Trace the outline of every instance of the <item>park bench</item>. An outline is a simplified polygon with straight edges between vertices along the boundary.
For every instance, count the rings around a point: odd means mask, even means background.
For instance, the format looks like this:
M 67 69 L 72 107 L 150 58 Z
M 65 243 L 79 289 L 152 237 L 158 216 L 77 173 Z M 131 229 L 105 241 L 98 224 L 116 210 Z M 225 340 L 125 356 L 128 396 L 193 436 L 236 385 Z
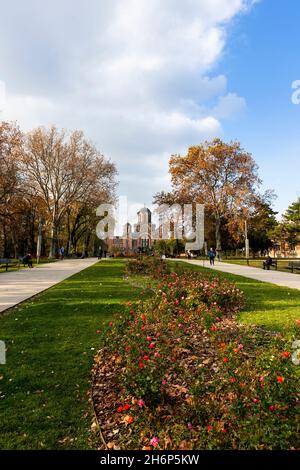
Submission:
M 272 259 L 272 263 L 267 266 L 266 261 L 263 262 L 263 269 L 267 269 L 269 265 L 269 268 L 274 267 L 276 271 L 278 268 L 277 260 L 276 259 Z
M 15 261 L 8 258 L 3 258 L 5 259 L 0 259 L 0 267 L 5 267 L 5 270 L 8 271 L 8 268 L 11 267 L 19 267 L 20 265 L 19 261 Z
M 288 263 L 288 269 L 291 269 L 291 271 L 293 274 L 295 269 L 300 269 L 300 261 L 293 261 Z

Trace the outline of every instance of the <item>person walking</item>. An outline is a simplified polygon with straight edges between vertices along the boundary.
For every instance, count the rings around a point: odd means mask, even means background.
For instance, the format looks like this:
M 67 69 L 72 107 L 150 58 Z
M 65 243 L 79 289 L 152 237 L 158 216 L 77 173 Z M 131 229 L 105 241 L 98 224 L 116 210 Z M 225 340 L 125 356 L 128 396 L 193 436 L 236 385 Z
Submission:
M 60 256 L 61 260 L 63 260 L 65 255 L 65 250 L 63 246 L 62 246 L 59 251 Z
M 33 264 L 32 257 L 30 253 L 28 253 L 23 259 L 23 263 L 28 265 L 29 268 L 33 268 Z
M 211 267 L 212 266 L 214 266 L 216 254 L 214 250 L 213 249 L 212 247 L 208 252 L 208 255 Z
M 101 245 L 98 250 L 98 260 L 102 259 L 102 255 L 103 253 Z

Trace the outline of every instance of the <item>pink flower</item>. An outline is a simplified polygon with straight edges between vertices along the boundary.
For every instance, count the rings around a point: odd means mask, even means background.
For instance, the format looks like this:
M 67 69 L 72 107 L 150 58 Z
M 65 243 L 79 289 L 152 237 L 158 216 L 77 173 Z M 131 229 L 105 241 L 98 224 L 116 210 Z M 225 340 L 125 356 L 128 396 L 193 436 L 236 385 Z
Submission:
M 153 437 L 150 441 L 150 446 L 151 444 L 154 448 L 157 447 L 158 443 L 159 443 L 159 439 L 157 437 Z
M 155 345 L 154 343 L 150 343 L 149 347 L 152 349 L 156 346 Z
M 160 353 L 156 352 L 154 353 L 154 357 L 160 357 Z
M 141 408 L 145 406 L 145 402 L 141 399 L 139 399 L 138 402 L 138 406 L 142 407 Z

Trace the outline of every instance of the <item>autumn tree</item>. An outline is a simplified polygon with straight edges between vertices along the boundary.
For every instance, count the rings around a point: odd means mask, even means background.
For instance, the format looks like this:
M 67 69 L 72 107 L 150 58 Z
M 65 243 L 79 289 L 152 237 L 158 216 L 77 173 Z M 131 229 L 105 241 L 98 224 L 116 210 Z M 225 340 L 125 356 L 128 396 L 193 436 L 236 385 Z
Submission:
M 239 142 L 224 143 L 219 139 L 215 139 L 211 142 L 206 142 L 197 146 L 190 147 L 186 155 L 174 155 L 170 158 L 169 167 L 173 189 L 171 194 L 161 193 L 157 194 L 154 199 L 156 203 L 171 201 L 182 203 L 197 203 L 204 204 L 207 212 L 214 219 L 216 248 L 221 251 L 221 226 L 224 222 L 234 218 L 243 222 L 249 213 L 249 209 L 257 195 L 257 188 L 260 182 L 257 171 L 257 166 L 251 155 L 242 148 Z
M 22 151 L 23 136 L 17 125 L 13 123 L 4 122 L 0 122 L 0 224 L 1 230 L 0 239 L 2 247 L 2 251 L 5 256 L 9 256 L 9 242 L 11 238 L 10 228 L 13 224 L 12 219 L 17 210 L 17 199 L 22 187 L 20 183 L 21 177 L 18 165 Z
M 62 221 L 75 205 L 80 206 L 88 204 L 92 194 L 98 194 L 104 191 L 113 192 L 115 184 L 114 179 L 116 172 L 115 166 L 100 153 L 93 144 L 89 142 L 81 131 L 75 131 L 69 137 L 65 130 L 58 130 L 55 126 L 49 129 L 39 128 L 27 135 L 25 146 L 25 152 L 22 159 L 23 170 L 25 175 L 27 187 L 39 195 L 47 210 L 50 222 L 50 235 L 51 243 L 49 257 L 54 257 L 57 249 L 58 230 Z

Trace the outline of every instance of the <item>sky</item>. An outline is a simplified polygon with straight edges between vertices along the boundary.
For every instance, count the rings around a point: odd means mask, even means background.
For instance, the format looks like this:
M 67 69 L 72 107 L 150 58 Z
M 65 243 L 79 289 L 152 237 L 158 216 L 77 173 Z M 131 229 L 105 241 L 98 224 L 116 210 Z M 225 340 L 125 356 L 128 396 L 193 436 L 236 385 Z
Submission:
M 53 124 L 70 130 L 82 128 L 103 154 L 116 163 L 119 173 L 119 194 L 127 197 L 133 208 L 151 204 L 153 195 L 158 191 L 170 189 L 168 158 L 175 153 L 184 154 L 189 146 L 217 137 L 228 141 L 238 139 L 246 150 L 252 153 L 259 166 L 263 183 L 262 190 L 274 189 L 278 197 L 273 206 L 281 214 L 300 194 L 300 138 L 300 105 L 292 104 L 292 82 L 300 80 L 299 39 L 300 2 L 296 0 L 55 0 L 48 2 L 29 0 L 25 2 L 0 0 L 0 119 L 17 121 L 25 131 L 40 125 L 49 126 Z

